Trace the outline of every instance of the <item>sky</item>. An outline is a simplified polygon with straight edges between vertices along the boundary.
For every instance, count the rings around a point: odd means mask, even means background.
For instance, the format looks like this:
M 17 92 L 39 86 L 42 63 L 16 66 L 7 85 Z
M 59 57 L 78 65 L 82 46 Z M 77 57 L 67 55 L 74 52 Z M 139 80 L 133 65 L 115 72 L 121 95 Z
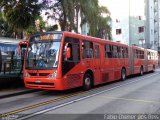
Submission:
M 129 1 L 130 1 L 130 15 L 133 16 L 143 16 L 144 14 L 144 0 L 104 0 L 99 0 L 99 5 L 102 5 L 107 7 L 111 13 L 111 17 L 114 19 L 120 18 L 121 19 L 125 19 L 123 18 L 128 17 L 129 13 Z M 44 16 L 45 12 L 42 12 L 42 15 L 45 21 L 46 19 L 50 25 L 56 24 L 55 23 L 55 21 L 51 20 L 47 20 L 46 16 L 45 15 Z
M 107 7 L 111 13 L 111 15 L 113 18 L 116 17 L 123 17 L 127 15 L 128 17 L 129 11 L 129 1 L 130 3 L 130 14 L 133 16 L 140 16 L 144 15 L 144 0 L 99 0 L 99 5 L 102 5 Z

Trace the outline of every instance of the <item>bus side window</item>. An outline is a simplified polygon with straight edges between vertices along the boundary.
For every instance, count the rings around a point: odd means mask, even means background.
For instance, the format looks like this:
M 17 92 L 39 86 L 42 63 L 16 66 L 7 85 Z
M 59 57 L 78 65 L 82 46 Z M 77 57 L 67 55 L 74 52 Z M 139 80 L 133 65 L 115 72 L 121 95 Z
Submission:
M 151 54 L 152 53 L 148 52 L 148 60 L 152 59 L 151 58 Z
M 117 46 L 113 46 L 113 56 L 114 58 L 118 58 L 118 51 Z
M 118 47 L 118 58 L 121 58 L 121 47 Z
M 126 48 L 126 53 L 125 51 L 126 55 L 125 55 L 127 59 L 128 57 L 128 48 Z
M 106 46 L 105 44 L 105 58 L 112 58 L 112 48 L 111 50 L 112 46 L 107 44 Z
M 97 45 L 95 45 L 95 58 L 100 58 L 100 52 L 99 54 L 100 50 L 99 52 L 99 46 Z
M 89 41 L 83 40 L 82 45 L 82 57 L 83 59 L 88 58 L 93 58 L 93 43 Z

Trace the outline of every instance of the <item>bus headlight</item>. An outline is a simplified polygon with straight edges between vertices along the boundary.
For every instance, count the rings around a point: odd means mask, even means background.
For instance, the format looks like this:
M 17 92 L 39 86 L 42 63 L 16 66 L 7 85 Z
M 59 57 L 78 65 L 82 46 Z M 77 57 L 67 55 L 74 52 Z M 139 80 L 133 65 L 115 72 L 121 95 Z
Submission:
M 24 77 L 29 78 L 30 77 L 29 73 L 26 72 L 24 75 Z
M 52 73 L 49 77 L 50 78 L 56 78 L 57 74 L 57 72 Z

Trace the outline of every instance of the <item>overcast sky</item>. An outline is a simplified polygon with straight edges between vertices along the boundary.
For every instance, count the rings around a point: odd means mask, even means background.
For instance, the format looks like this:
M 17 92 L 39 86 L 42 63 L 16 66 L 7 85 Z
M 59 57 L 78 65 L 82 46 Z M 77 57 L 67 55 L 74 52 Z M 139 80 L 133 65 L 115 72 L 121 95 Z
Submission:
M 122 17 L 128 15 L 129 11 L 129 1 L 130 1 L 130 14 L 133 16 L 139 16 L 144 15 L 144 0 L 104 0 L 99 0 L 99 4 L 105 6 L 109 9 L 112 14 L 112 17 Z

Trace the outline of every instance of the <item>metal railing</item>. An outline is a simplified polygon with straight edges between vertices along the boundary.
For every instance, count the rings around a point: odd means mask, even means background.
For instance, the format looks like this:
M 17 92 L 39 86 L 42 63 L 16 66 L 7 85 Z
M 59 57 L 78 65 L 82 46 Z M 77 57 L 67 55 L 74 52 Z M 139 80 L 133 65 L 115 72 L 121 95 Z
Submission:
M 16 59 L 2 59 L 2 65 L 0 67 L 1 67 L 0 72 L 0 77 L 8 77 L 12 76 L 19 77 L 21 73 L 23 61 L 24 60 L 18 59 L 14 58 Z

